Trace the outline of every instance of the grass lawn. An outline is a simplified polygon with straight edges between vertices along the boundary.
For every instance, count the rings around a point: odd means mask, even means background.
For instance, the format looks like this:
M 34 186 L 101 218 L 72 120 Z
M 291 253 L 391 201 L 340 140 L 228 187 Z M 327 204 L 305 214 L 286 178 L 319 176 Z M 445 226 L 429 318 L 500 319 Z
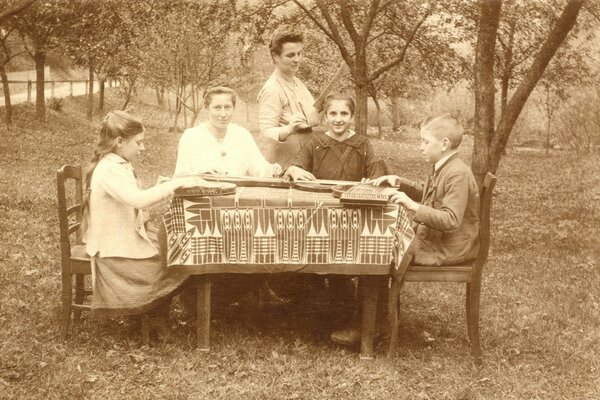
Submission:
M 494 199 L 490 257 L 483 276 L 481 327 L 484 367 L 474 368 L 469 357 L 464 311 L 464 286 L 456 284 L 409 283 L 403 290 L 399 353 L 391 359 L 384 358 L 386 342 L 377 347 L 377 358 L 371 362 L 360 361 L 356 351 L 333 345 L 328 339 L 329 329 L 316 314 L 299 311 L 287 315 L 255 311 L 216 314 L 212 332 L 212 351 L 207 354 L 194 351 L 195 332 L 192 325 L 183 320 L 176 303 L 173 314 L 176 336 L 173 343 L 155 343 L 149 348 L 142 348 L 138 325 L 132 320 L 91 321 L 86 316 L 73 328 L 71 338 L 64 343 L 59 336 L 60 282 L 60 258 L 55 186 L 55 170 L 64 163 L 88 164 L 96 138 L 100 117 L 87 123 L 83 98 L 66 99 L 62 113 L 48 112 L 47 123 L 34 123 L 32 106 L 18 106 L 13 127 L 0 127 L 0 398 L 137 398 L 195 399 L 199 398 L 290 399 L 600 399 L 600 161 L 598 155 L 577 155 L 573 153 L 509 153 L 503 160 Z M 152 107 L 135 103 L 133 111 L 142 117 L 147 127 L 146 156 L 136 167 L 137 173 L 148 186 L 160 175 L 173 174 L 179 134 L 168 133 L 168 115 Z M 426 174 L 426 166 L 418 154 L 416 136 L 373 140 L 378 151 L 385 155 L 391 171 L 415 179 Z M 473 141 L 465 139 L 463 155 L 468 160 Z M 107 105 L 116 108 L 121 101 L 109 94 Z M 246 126 L 245 109 L 241 109 L 238 121 Z M 255 121 L 246 125 L 255 129 Z

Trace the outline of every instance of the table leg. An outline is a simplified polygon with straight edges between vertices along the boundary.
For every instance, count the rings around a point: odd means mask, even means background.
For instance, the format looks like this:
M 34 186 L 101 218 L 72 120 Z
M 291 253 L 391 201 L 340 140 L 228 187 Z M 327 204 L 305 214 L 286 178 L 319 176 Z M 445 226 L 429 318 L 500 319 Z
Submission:
M 378 284 L 379 276 L 361 276 L 359 285 L 362 291 L 362 317 L 361 340 L 361 350 L 360 359 L 373 359 L 377 316 Z
M 197 349 L 206 352 L 210 351 L 210 332 L 211 310 L 211 279 L 210 275 L 199 275 L 196 277 L 197 285 Z

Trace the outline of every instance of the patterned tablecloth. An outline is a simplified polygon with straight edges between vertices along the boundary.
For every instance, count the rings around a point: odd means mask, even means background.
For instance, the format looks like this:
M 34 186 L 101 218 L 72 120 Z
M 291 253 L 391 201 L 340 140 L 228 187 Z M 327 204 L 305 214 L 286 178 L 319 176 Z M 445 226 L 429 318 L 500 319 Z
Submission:
M 377 208 L 344 206 L 329 193 L 318 193 L 289 189 L 254 187 L 238 187 L 234 195 L 206 197 L 174 197 L 164 218 L 167 237 L 167 265 L 172 266 L 210 266 L 217 267 L 210 272 L 232 272 L 218 269 L 219 265 L 259 266 L 267 272 L 299 271 L 302 266 L 324 264 L 342 264 L 351 270 L 352 266 L 388 266 L 395 260 L 397 265 L 414 236 L 410 220 L 403 208 L 392 204 Z

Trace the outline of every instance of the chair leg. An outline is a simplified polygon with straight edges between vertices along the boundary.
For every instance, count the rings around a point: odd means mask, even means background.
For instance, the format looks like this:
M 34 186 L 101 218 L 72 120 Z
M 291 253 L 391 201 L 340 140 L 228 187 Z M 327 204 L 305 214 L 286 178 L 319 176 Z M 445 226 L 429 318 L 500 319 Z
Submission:
M 471 285 L 470 283 L 466 283 L 465 307 L 466 313 L 466 314 L 467 336 L 470 342 L 472 341 L 472 337 L 471 322 L 472 319 L 470 307 Z
M 400 282 L 396 279 L 392 277 L 390 292 L 389 290 L 388 309 L 388 313 L 390 336 L 387 354 L 389 358 L 396 351 L 398 344 L 399 316 L 399 295 L 404 283 L 404 277 Z
M 75 297 L 74 302 L 79 305 L 83 304 L 84 300 L 84 274 L 75 274 Z M 79 321 L 81 313 L 80 309 L 73 312 L 75 321 Z
M 68 335 L 71 317 L 72 291 L 72 278 L 70 273 L 65 273 L 63 270 L 62 279 L 62 305 L 61 328 L 61 335 L 63 339 L 66 339 Z
M 476 365 L 480 366 L 482 363 L 482 359 L 480 343 L 479 324 L 480 294 L 480 285 L 476 283 L 471 283 L 467 291 L 467 319 L 468 329 L 471 347 L 471 353 L 475 360 Z

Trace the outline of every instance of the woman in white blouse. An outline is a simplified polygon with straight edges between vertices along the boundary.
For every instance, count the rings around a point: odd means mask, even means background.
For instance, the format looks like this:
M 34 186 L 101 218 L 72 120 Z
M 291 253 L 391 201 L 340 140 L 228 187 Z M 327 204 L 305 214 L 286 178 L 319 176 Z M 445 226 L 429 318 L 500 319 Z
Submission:
M 238 125 L 230 122 L 232 117 L 236 102 L 235 92 L 229 88 L 220 86 L 208 89 L 204 95 L 204 105 L 208 113 L 207 121 L 185 131 L 179 142 L 175 175 L 207 173 L 225 174 L 235 176 L 247 176 L 266 177 L 279 176 L 283 170 L 279 164 L 271 164 L 262 155 L 249 131 Z
M 111 111 L 103 120 L 98 144 L 86 174 L 86 192 L 84 200 L 84 237 L 87 253 L 94 257 L 92 315 L 111 316 L 147 313 L 151 315 L 150 326 L 164 332 L 166 314 L 171 294 L 183 283 L 187 274 L 169 272 L 161 262 L 155 230 L 147 229 L 143 209 L 169 198 L 175 189 L 194 186 L 206 182 L 198 178 L 176 178 L 145 190 L 139 188 L 131 162 L 138 159 L 144 149 L 144 127 L 138 119 L 123 111 Z

